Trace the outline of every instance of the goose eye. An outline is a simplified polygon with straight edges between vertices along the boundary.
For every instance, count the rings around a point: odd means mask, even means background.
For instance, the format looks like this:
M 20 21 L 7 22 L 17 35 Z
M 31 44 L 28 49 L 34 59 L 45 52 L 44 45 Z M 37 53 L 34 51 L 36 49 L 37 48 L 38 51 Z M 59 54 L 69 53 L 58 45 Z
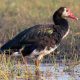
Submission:
M 68 12 L 68 10 L 65 11 Z

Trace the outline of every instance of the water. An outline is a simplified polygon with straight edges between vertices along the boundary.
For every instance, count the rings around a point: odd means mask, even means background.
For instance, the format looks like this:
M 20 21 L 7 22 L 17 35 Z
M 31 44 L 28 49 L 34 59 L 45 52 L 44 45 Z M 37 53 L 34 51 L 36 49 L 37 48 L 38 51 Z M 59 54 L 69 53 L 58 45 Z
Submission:
M 80 80 L 80 65 L 76 66 L 75 68 L 70 71 L 66 72 L 68 71 L 64 71 L 67 66 L 63 65 L 58 65 L 60 66 L 56 65 L 54 66 L 52 65 L 48 66 L 48 64 L 46 68 L 46 66 L 42 66 L 41 65 L 40 70 L 44 72 L 44 74 L 45 80 Z M 48 75 L 49 75 L 49 76 L 48 77 Z
M 39 66 L 39 70 L 40 76 L 39 74 L 38 78 L 36 78 L 35 71 L 35 66 L 34 65 L 30 65 L 26 66 L 28 67 L 28 72 L 31 73 L 34 78 L 30 78 L 30 76 L 27 80 L 80 80 L 80 64 L 75 66 L 76 67 L 69 69 L 71 70 L 67 70 L 68 68 L 69 67 L 63 64 L 54 64 L 56 65 L 50 64 L 41 64 L 40 68 Z M 24 69 L 21 73 L 24 73 L 25 69 L 25 68 L 20 68 L 23 69 Z M 23 78 L 19 79 L 18 80 L 24 80 L 26 79 L 21 79 Z M 29 73 L 28 75 L 30 75 Z M 16 80 L 18 79 L 14 79 Z

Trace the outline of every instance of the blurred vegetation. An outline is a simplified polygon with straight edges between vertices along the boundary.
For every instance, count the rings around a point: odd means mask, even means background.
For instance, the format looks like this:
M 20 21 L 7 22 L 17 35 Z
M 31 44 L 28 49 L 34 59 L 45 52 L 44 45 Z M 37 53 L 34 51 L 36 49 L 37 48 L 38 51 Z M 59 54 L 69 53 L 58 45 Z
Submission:
M 75 15 L 79 17 L 80 15 L 80 9 L 79 11 L 80 7 L 80 0 L 0 0 L 0 37 L 1 35 L 0 40 L 0 46 L 4 44 L 6 42 L 11 39 L 17 34 L 21 31 L 25 29 L 26 28 L 30 27 L 37 24 L 40 24 L 53 23 L 52 17 L 55 10 L 60 7 L 63 6 L 69 7 Z M 80 30 L 80 24 L 79 20 L 78 22 L 71 20 L 70 19 L 71 32 L 70 32 L 71 34 L 67 37 L 60 48 L 60 50 L 63 49 L 61 52 L 61 54 L 66 53 L 66 54 L 69 53 L 80 53 L 80 32 L 79 34 Z M 65 47 L 65 48 L 62 47 L 66 46 Z M 77 50 L 74 50 L 75 49 Z
M 76 16 L 80 17 L 80 0 L 0 0 L 0 46 L 2 45 L 6 42 L 11 39 L 17 34 L 21 31 L 25 29 L 26 28 L 30 27 L 37 24 L 40 24 L 53 23 L 52 16 L 55 10 L 60 7 L 63 6 L 69 7 Z M 63 59 L 63 62 L 68 61 L 71 65 L 73 59 L 74 63 L 80 60 L 80 24 L 79 20 L 78 22 L 70 20 L 71 31 L 70 32 L 69 36 L 64 40 L 62 42 L 59 48 L 58 47 L 58 51 L 56 51 L 57 55 L 48 57 L 46 56 L 47 57 L 43 62 L 47 61 L 50 62 L 55 63 L 56 61 L 56 59 Z M 29 80 L 36 80 L 31 78 L 34 78 L 30 76 L 32 76 L 32 75 L 31 71 L 30 73 L 23 67 L 27 67 L 25 66 L 20 66 L 22 65 L 20 61 L 22 61 L 23 60 L 19 60 L 16 65 L 15 59 L 9 58 L 11 57 L 7 58 L 6 59 L 5 55 L 0 55 L 0 79 L 3 80 L 10 80 L 15 77 L 20 78 L 18 77 L 23 77 L 28 80 L 27 78 L 30 77 L 31 79 Z M 66 55 L 63 55 L 64 54 Z M 11 61 L 12 60 L 14 61 Z

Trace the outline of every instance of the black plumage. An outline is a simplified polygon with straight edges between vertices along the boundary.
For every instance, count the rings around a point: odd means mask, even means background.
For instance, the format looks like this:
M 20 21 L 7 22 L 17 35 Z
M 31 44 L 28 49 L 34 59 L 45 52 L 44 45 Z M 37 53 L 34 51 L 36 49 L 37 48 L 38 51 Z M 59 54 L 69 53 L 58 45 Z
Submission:
M 1 47 L 1 51 L 7 50 L 9 49 L 13 52 L 20 51 L 20 49 L 22 49 L 21 52 L 23 56 L 28 56 L 32 54 L 34 50 L 37 50 L 38 52 L 44 51 L 46 47 L 46 50 L 50 50 L 50 48 L 54 48 L 56 46 L 54 45 L 59 45 L 60 42 L 68 30 L 69 26 L 68 25 L 68 21 L 63 17 L 62 17 L 64 10 L 65 7 L 61 7 L 57 10 L 56 10 L 53 16 L 53 18 L 54 24 L 42 24 L 36 25 L 25 30 L 20 33 L 11 40 L 9 41 Z M 43 52 L 43 56 L 46 55 L 46 54 L 47 53 Z
M 62 40 L 61 39 L 65 33 L 65 31 L 58 25 L 54 26 L 54 24 L 47 24 L 45 25 L 37 25 L 28 29 L 27 29 L 23 31 L 14 38 L 2 46 L 1 48 L 2 52 L 4 50 L 12 49 L 12 51 L 19 51 L 19 48 L 20 50 L 23 46 L 24 47 L 23 51 L 21 52 L 23 52 L 23 56 L 25 56 L 29 54 L 35 49 L 40 50 L 38 51 L 43 50 L 47 45 L 48 49 L 50 47 L 54 47 L 55 44 L 60 44 L 58 43 Z

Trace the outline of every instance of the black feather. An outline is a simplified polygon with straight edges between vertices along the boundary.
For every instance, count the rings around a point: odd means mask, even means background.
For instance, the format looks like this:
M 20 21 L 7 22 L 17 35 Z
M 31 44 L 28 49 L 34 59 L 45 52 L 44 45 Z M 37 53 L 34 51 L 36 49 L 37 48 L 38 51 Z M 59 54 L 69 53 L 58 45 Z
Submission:
M 59 44 L 62 38 L 67 31 L 68 29 L 68 24 L 67 20 L 62 18 L 61 15 L 63 11 L 63 8 L 61 8 L 55 12 L 53 16 L 54 23 L 57 25 L 52 24 L 38 25 L 36 25 L 25 30 L 20 33 L 11 40 L 9 41 L 1 47 L 1 49 L 2 51 L 10 49 L 15 51 L 19 51 L 20 49 L 24 47 L 24 49 L 22 51 L 23 56 L 29 55 L 33 52 L 32 51 L 36 49 L 40 51 L 41 50 L 42 50 L 46 47 L 48 48 L 53 47 L 58 44 Z

